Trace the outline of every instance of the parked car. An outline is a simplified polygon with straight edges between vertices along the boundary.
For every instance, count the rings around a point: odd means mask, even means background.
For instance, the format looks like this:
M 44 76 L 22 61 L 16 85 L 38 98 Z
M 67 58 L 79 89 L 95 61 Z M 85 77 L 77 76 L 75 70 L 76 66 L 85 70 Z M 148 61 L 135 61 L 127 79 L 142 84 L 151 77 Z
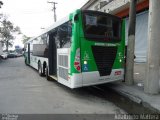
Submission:
M 8 58 L 16 58 L 17 57 L 17 53 L 16 52 L 12 52 L 8 54 Z
M 18 52 L 17 57 L 20 57 L 24 55 L 19 53 Z

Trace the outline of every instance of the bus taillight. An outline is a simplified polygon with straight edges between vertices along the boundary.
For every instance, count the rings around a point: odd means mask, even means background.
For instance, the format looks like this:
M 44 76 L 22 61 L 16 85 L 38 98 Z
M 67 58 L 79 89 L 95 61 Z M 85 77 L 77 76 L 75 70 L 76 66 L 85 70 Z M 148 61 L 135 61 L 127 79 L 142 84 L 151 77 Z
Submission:
M 75 69 L 78 71 L 82 70 L 81 69 L 80 66 L 80 62 L 74 62 Z
M 79 71 L 81 70 L 80 66 L 77 66 L 76 70 L 77 68 L 77 71 Z
M 76 70 L 80 72 L 81 70 L 81 68 L 80 65 L 81 67 L 80 62 L 80 48 L 77 48 L 74 62 L 74 66 Z
M 76 66 L 80 64 L 79 62 L 74 62 L 75 67 Z

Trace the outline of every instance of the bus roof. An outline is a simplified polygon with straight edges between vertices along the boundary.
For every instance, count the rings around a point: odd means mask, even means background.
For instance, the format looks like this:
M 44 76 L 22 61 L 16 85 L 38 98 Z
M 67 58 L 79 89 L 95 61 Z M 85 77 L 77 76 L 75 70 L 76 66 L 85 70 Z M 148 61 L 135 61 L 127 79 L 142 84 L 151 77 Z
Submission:
M 35 39 L 36 38 L 50 31 L 55 28 L 68 21 L 69 21 L 69 16 L 68 16 L 64 18 L 59 21 L 58 21 L 51 26 L 47 28 L 41 33 L 35 37 L 32 38 L 27 41 L 26 43 L 28 43 Z
M 77 9 L 77 10 L 71 13 L 66 17 L 58 21 L 51 26 L 47 28 L 40 34 L 35 37 L 33 37 L 26 42 L 24 43 L 29 43 L 30 42 L 36 38 L 48 32 L 57 27 L 66 22 L 70 20 L 70 16 L 72 16 L 72 14 L 76 13 L 81 10 L 79 9 Z

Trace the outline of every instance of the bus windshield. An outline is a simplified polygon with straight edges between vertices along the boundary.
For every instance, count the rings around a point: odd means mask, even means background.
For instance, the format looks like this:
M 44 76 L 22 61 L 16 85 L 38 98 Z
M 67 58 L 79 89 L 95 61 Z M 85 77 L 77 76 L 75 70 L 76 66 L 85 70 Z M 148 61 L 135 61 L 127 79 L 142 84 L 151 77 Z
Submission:
M 120 41 L 121 33 L 120 35 L 121 31 L 121 19 L 117 17 L 112 17 L 114 16 L 104 13 L 99 13 L 99 14 L 96 12 L 87 12 L 89 11 L 85 12 L 84 11 L 83 15 L 84 31 L 85 37 L 91 40 L 101 41 L 106 42 L 104 41 L 110 42 L 108 41 L 113 42 L 115 42 Z

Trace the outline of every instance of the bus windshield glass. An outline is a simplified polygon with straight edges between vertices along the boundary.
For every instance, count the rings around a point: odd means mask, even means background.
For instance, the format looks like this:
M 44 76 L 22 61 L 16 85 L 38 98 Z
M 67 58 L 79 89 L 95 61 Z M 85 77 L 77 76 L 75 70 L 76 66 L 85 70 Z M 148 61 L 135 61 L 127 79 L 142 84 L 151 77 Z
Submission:
M 104 41 L 111 42 L 115 42 L 120 41 L 121 37 L 121 19 L 117 17 L 112 17 L 114 16 L 104 13 L 98 14 L 95 12 L 84 12 L 83 17 L 84 29 L 85 37 L 91 40 L 101 41 L 106 42 Z

